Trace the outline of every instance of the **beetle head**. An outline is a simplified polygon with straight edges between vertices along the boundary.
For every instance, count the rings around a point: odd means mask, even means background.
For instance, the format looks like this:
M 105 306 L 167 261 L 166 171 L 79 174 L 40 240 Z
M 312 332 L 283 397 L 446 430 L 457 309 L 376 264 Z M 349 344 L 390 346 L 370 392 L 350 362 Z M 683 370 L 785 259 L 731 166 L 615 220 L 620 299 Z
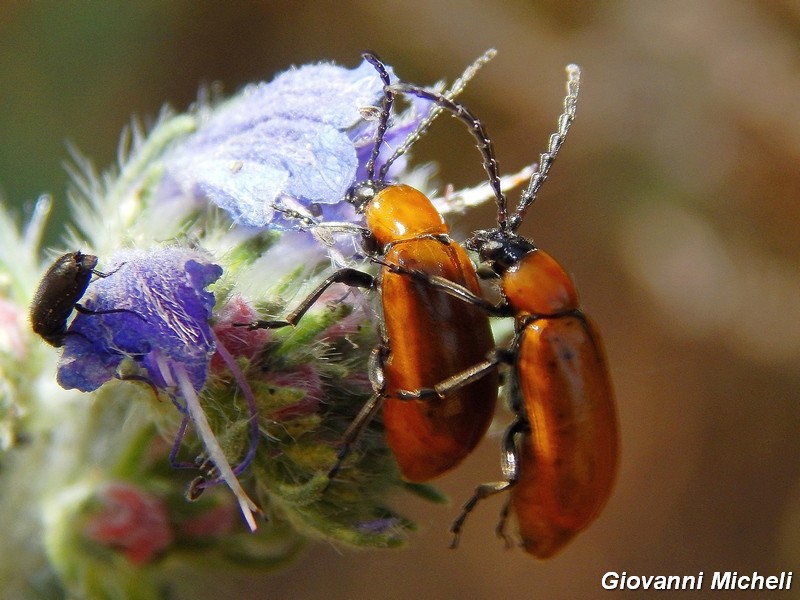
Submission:
M 469 249 L 477 252 L 482 262 L 488 263 L 496 273 L 501 274 L 519 262 L 523 256 L 536 249 L 535 245 L 528 239 L 510 232 L 495 228 L 496 229 L 479 230 L 473 233 L 465 245 Z
M 357 213 L 362 214 L 365 210 L 368 203 L 382 190 L 388 186 L 385 182 L 376 180 L 364 180 L 356 183 L 349 188 L 344 199 L 355 207 Z

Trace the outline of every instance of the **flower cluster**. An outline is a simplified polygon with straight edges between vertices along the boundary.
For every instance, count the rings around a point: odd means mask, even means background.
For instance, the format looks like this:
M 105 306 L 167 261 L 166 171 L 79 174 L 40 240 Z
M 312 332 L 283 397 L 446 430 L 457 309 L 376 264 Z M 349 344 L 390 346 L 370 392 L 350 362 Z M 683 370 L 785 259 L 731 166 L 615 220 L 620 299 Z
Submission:
M 273 567 L 296 555 L 307 539 L 320 538 L 360 547 L 392 547 L 402 544 L 415 525 L 388 505 L 388 493 L 400 487 L 434 501 L 442 499 L 433 488 L 403 483 L 383 438 L 379 418 L 369 425 L 334 481 L 327 479 L 344 431 L 371 394 L 367 364 L 370 351 L 378 342 L 374 297 L 340 285 L 332 286 L 295 327 L 251 330 L 240 325 L 262 318 L 281 318 L 331 271 L 333 263 L 361 266 L 358 240 L 330 246 L 305 229 L 308 221 L 353 221 L 357 218 L 343 197 L 351 184 L 364 178 L 375 135 L 374 107 L 381 102 L 384 84 L 366 61 L 353 70 L 321 63 L 290 70 L 218 104 L 203 103 L 183 115 L 165 111 L 147 134 L 135 122 L 121 142 L 118 169 L 99 177 L 85 158 L 77 157 L 71 194 L 74 222 L 66 244 L 100 259 L 67 330 L 61 355 L 34 337 L 25 315 L 44 267 L 39 260 L 39 239 L 50 201 L 42 198 L 24 232 L 0 210 L 0 419 L 3 495 L 0 510 L 9 524 L 1 554 L 32 538 L 43 539 L 49 565 L 36 555 L 0 556 L 0 578 L 9 597 L 34 584 L 44 589 L 64 587 L 83 597 L 154 597 L 163 584 L 157 565 L 166 556 L 206 556 Z M 390 122 L 385 147 L 400 147 L 433 108 L 418 99 Z M 429 167 L 412 171 L 403 158 L 395 162 L 389 175 L 425 189 Z M 457 93 L 477 69 L 474 65 L 450 92 Z M 237 504 L 250 531 L 235 516 Z M 452 205 L 471 194 L 449 196 Z

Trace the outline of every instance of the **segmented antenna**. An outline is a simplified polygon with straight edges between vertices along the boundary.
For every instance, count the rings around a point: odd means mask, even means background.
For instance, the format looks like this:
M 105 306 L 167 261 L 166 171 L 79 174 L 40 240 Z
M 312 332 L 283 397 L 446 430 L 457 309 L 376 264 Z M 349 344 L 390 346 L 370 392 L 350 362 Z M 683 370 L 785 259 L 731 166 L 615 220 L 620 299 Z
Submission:
M 577 65 L 571 64 L 566 67 L 568 75 L 566 88 L 567 92 L 564 102 L 564 111 L 559 118 L 557 131 L 550 136 L 547 151 L 540 155 L 539 164 L 531 179 L 527 188 L 523 193 L 514 213 L 511 217 L 508 226 L 509 231 L 514 232 L 519 228 L 526 212 L 536 199 L 536 194 L 546 179 L 552 164 L 562 145 L 575 116 L 580 82 L 580 69 Z
M 444 109 L 439 103 L 434 103 L 426 116 L 396 149 L 394 153 L 382 166 L 379 173 L 379 180 L 384 181 L 388 172 L 393 163 L 408 151 L 411 146 L 418 141 Z M 460 94 L 466 86 L 482 67 L 496 56 L 497 52 L 494 48 L 488 50 L 465 69 L 464 73 L 456 80 L 450 88 L 442 94 L 445 98 L 452 100 Z
M 482 122 L 463 105 L 436 92 L 420 88 L 410 84 L 400 83 L 390 87 L 394 92 L 409 93 L 434 102 L 450 112 L 468 126 L 470 132 L 478 143 L 478 147 L 483 157 L 483 165 L 488 177 L 489 183 L 495 195 L 498 211 L 497 221 L 500 229 L 506 230 L 508 226 L 508 215 L 506 198 L 502 192 L 498 165 L 495 155 L 492 141 L 488 136 Z
M 384 64 L 376 54 L 372 52 L 365 52 L 361 56 L 375 67 L 384 85 L 384 95 L 381 106 L 381 112 L 379 118 L 375 141 L 371 155 L 366 167 L 368 180 L 374 180 L 375 170 L 375 166 L 388 126 L 388 122 L 394 98 L 394 94 L 389 88 L 391 81 L 388 73 Z M 381 178 L 378 180 L 382 181 L 384 173 L 381 170 Z

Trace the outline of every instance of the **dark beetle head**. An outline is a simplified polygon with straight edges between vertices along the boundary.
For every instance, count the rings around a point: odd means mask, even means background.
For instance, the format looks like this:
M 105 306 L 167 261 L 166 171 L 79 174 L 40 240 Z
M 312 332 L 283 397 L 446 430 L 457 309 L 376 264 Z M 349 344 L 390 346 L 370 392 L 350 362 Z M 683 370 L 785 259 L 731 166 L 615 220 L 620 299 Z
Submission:
M 345 196 L 345 200 L 354 206 L 359 215 L 364 212 L 368 203 L 382 190 L 388 186 L 385 182 L 376 180 L 359 181 L 349 188 Z
M 530 240 L 510 232 L 495 228 L 496 229 L 479 230 L 473 233 L 465 244 L 468 249 L 478 252 L 481 262 L 489 264 L 496 273 L 501 275 L 510 268 L 521 260 L 523 256 L 536 249 L 535 245 Z

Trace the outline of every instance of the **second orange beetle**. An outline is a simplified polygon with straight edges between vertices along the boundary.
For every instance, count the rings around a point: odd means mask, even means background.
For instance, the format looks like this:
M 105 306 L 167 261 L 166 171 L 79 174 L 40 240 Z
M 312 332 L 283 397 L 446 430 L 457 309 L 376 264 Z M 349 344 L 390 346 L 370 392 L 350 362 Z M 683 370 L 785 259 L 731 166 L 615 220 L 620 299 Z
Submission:
M 437 94 L 404 83 L 393 87 L 398 91 L 414 94 L 437 102 L 467 124 L 483 154 L 485 168 L 498 202 L 497 228 L 475 232 L 467 243 L 500 278 L 501 303 L 496 306 L 463 287 L 446 280 L 399 267 L 395 270 L 447 292 L 469 304 L 483 307 L 493 314 L 514 316 L 517 331 L 509 348 L 490 353 L 486 360 L 428 389 L 407 393 L 408 397 L 446 397 L 461 386 L 493 373 L 502 362 L 510 364 L 509 400 L 516 417 L 503 436 L 502 469 L 505 480 L 479 485 L 452 526 L 455 547 L 468 514 L 481 499 L 508 489 L 511 494 L 497 531 L 503 535 L 508 508 L 516 517 L 524 549 L 539 559 L 554 555 L 597 517 L 610 495 L 616 475 L 618 458 L 618 433 L 613 394 L 600 335 L 592 321 L 580 309 L 576 288 L 567 273 L 553 258 L 516 232 L 546 176 L 574 117 L 579 84 L 579 69 L 571 64 L 563 115 L 537 170 L 514 213 L 509 217 L 505 198 L 500 189 L 497 164 L 490 141 L 481 122 L 463 106 Z

